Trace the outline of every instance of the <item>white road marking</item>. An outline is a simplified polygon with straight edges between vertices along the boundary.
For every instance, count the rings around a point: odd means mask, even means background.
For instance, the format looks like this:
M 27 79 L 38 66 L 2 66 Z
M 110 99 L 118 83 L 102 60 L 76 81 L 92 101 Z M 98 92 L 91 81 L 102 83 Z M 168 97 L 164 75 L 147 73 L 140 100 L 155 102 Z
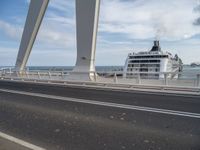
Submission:
M 45 149 L 32 144 L 22 140 L 14 137 L 1 132 L 0 133 L 0 137 L 4 139 L 8 140 L 15 143 L 19 145 L 27 148 L 33 150 L 45 150 Z
M 108 102 L 104 102 L 91 100 L 81 99 L 72 98 L 59 96 L 50 95 L 37 93 L 26 92 L 24 91 L 19 91 L 4 89 L 0 89 L 1 92 L 3 92 L 17 94 L 29 96 L 44 98 L 55 99 L 64 101 L 68 101 L 72 102 L 81 103 L 97 105 L 109 107 L 120 108 L 124 109 L 135 110 L 149 112 L 158 113 L 162 114 L 173 115 L 185 117 L 196 118 L 200 119 L 200 113 L 195 113 L 180 111 L 171 110 L 165 109 L 161 109 L 149 107 L 138 106 L 132 105 L 121 104 Z

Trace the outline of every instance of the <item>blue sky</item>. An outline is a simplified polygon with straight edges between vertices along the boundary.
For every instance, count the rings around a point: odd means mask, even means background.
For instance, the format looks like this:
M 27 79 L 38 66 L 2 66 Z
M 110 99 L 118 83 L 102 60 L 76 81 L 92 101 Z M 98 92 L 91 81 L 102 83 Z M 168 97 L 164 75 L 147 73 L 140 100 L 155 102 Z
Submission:
M 200 61 L 200 25 L 194 23 L 200 16 L 200 10 L 198 6 L 200 2 L 196 0 L 169 0 L 165 1 L 161 0 L 101 0 L 100 20 L 97 44 L 96 59 L 96 65 L 123 65 L 128 54 L 132 52 L 145 51 L 151 49 L 153 39 L 160 39 L 163 51 L 168 51 L 173 54 L 177 54 L 182 58 L 184 63 L 188 63 Z M 74 0 L 50 0 L 49 6 L 46 13 L 28 63 L 28 65 L 41 66 L 46 66 L 50 65 L 59 66 L 74 66 L 76 58 L 75 15 L 75 4 Z M 15 62 L 26 17 L 30 0 L 0 0 L 0 66 L 13 66 Z

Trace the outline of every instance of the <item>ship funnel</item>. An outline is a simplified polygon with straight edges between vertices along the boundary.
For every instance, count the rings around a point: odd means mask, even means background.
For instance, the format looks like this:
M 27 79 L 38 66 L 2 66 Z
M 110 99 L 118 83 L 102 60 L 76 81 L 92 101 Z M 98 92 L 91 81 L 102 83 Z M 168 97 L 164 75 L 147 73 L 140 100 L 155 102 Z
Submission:
M 152 51 L 161 51 L 161 49 L 159 41 L 155 40 L 157 41 L 154 41 L 154 45 L 151 50 Z
M 159 41 L 154 41 L 154 46 L 160 47 L 159 46 Z

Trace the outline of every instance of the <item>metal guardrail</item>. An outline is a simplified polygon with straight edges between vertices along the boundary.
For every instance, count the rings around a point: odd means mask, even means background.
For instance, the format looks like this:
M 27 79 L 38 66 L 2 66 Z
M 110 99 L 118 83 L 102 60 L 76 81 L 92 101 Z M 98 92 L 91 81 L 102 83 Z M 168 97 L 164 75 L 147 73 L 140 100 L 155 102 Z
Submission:
M 136 81 L 135 85 L 136 84 L 141 84 L 143 80 L 149 81 L 148 80 L 153 82 L 153 80 L 158 81 L 163 81 L 163 85 L 169 85 L 171 81 L 177 81 L 191 82 L 195 82 L 192 86 L 200 87 L 200 74 L 198 74 L 197 73 L 196 78 L 184 79 L 175 79 L 170 77 L 176 74 L 177 75 L 182 75 L 182 73 L 166 72 L 158 72 L 160 73 L 154 72 L 149 73 L 145 72 L 129 72 L 136 75 L 136 77 L 130 78 L 123 78 L 122 76 L 123 72 L 122 71 L 106 72 L 95 72 L 93 71 L 89 73 L 95 78 L 93 80 L 94 82 L 98 82 L 99 78 L 103 80 L 102 77 L 107 81 L 107 79 L 110 79 L 110 83 L 112 80 L 114 83 L 118 83 L 119 80 L 128 80 L 130 81 L 135 79 Z M 71 73 L 76 74 L 83 73 L 87 73 L 89 72 L 83 72 L 65 71 L 62 72 L 58 71 L 52 71 L 54 72 L 46 71 L 33 71 L 19 72 L 5 71 L 0 73 L 1 76 L 19 77 L 28 78 L 48 79 L 52 80 L 53 79 L 58 79 L 62 80 L 63 79 L 67 79 L 67 78 Z M 155 79 L 150 77 L 151 78 L 141 78 L 140 74 L 163 74 L 163 78 Z M 118 75 L 120 74 L 121 76 L 119 77 Z
M 81 80 L 77 81 L 78 80 L 74 81 L 69 79 L 68 78 L 71 73 L 87 73 L 85 72 L 63 71 L 30 71 L 18 72 L 11 69 L 3 69 L 5 70 L 0 70 L 0 75 L 1 79 L 16 80 L 22 81 L 26 81 L 54 83 L 60 83 L 64 84 L 68 83 L 73 84 L 88 85 L 110 87 L 131 88 L 139 88 L 167 90 L 173 90 L 192 91 L 199 92 L 200 90 L 200 74 L 196 74 L 196 78 L 190 79 L 174 79 L 170 78 L 170 74 L 176 74 L 173 72 L 162 72 L 164 73 L 159 72 L 159 74 L 163 74 L 165 78 L 159 79 L 142 79 L 139 74 L 157 74 L 153 72 L 152 73 L 142 72 L 135 72 L 133 73 L 137 75 L 136 78 L 126 79 L 121 76 L 119 78 L 118 74 L 122 75 L 124 73 L 121 71 L 99 72 L 91 72 L 89 73 L 93 76 L 93 80 L 89 82 L 89 81 L 86 82 Z M 108 76 L 99 76 L 105 74 Z M 177 74 L 181 74 L 183 73 L 179 73 Z M 129 72 L 132 73 L 134 72 Z
M 84 81 L 78 81 L 60 80 L 56 80 L 40 79 L 36 79 L 17 77 L 1 77 L 0 79 L 3 80 L 9 80 L 19 82 L 26 82 L 43 83 L 54 84 L 63 85 L 82 86 L 92 87 L 94 88 L 98 87 L 98 88 L 119 90 L 123 89 L 130 90 L 137 90 L 156 91 L 173 93 L 178 94 L 191 94 L 200 95 L 200 88 L 198 87 L 184 87 L 159 85 L 143 85 L 135 84 L 111 83 L 102 82 Z

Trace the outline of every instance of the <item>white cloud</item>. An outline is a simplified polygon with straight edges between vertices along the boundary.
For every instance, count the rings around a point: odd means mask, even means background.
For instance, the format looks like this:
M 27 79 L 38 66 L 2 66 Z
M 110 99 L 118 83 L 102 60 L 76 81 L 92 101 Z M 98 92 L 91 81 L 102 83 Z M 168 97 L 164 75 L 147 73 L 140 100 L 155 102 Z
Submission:
M 75 51 L 59 50 L 55 49 L 53 50 L 45 49 L 41 48 L 43 49 L 38 48 L 37 51 L 32 51 L 32 55 L 31 53 L 28 63 L 29 66 L 61 66 L 59 65 L 71 66 L 75 64 L 76 57 L 76 53 Z
M 121 33 L 127 36 L 127 38 L 134 39 L 146 39 L 158 37 L 165 40 L 176 40 L 187 39 L 195 35 L 200 33 L 200 28 L 196 27 L 192 24 L 195 19 L 197 15 L 192 11 L 195 6 L 195 0 L 175 0 L 177 1 L 171 0 L 166 1 L 156 0 L 140 0 L 130 1 L 112 0 L 106 1 L 106 0 L 102 2 L 101 10 L 100 27 L 99 31 L 109 33 Z M 59 14 L 52 10 L 48 10 L 47 14 L 45 18 L 39 35 L 39 39 L 47 42 L 51 40 L 59 44 L 66 46 L 67 41 L 74 39 L 75 29 L 74 2 L 71 0 L 51 0 L 48 8 L 53 8 L 63 12 Z M 23 29 L 12 25 L 7 22 L 0 21 L 0 27 L 6 34 L 8 36 L 12 38 L 19 38 Z M 71 17 L 66 17 L 67 12 L 72 11 Z
M 162 44 L 163 49 L 170 50 L 173 54 L 178 52 L 179 49 L 185 63 L 187 63 L 193 59 L 197 59 L 198 55 L 196 55 L 200 45 L 199 40 L 189 39 L 193 36 L 200 33 L 200 27 L 194 26 L 192 24 L 194 20 L 199 16 L 192 11 L 196 4 L 196 0 L 166 0 L 168 1 L 159 0 L 102 0 L 100 15 L 100 22 L 99 29 L 100 33 L 98 38 L 97 57 L 97 65 L 123 65 L 125 59 L 128 53 L 134 48 L 134 51 L 146 50 L 150 48 L 152 43 L 147 40 L 157 37 L 157 36 L 162 39 L 163 42 L 170 41 L 169 45 Z M 37 38 L 29 63 L 35 65 L 42 65 L 50 63 L 58 65 L 60 64 L 73 65 L 75 60 L 76 53 L 75 38 L 75 15 L 74 0 L 51 0 L 46 14 Z M 10 43 L 14 40 L 20 41 L 22 30 L 24 25 L 17 26 L 11 22 L 0 20 L 0 32 L 5 34 L 0 38 L 10 38 Z M 195 55 L 194 57 L 188 58 L 188 48 L 191 55 Z M 112 60 L 110 59 L 110 55 L 114 56 Z M 52 62 L 52 61 L 56 56 L 56 60 Z M 110 38 L 107 34 L 112 35 Z M 178 49 L 177 51 L 172 49 Z M 0 59 L 4 59 L 1 56 Z M 136 41 L 135 39 L 140 39 Z
M 16 60 L 17 52 L 16 48 L 12 48 L 5 46 L 7 47 L 1 46 L 0 49 L 1 54 L 0 57 L 0 66 L 12 66 L 14 65 Z
M 156 0 L 143 0 L 129 1 L 112 0 L 108 1 L 103 1 L 102 9 L 101 14 L 101 20 L 102 24 L 100 24 L 100 31 L 108 32 L 113 33 L 121 33 L 126 34 L 129 38 L 136 39 L 145 39 L 158 37 L 165 40 L 179 40 L 192 37 L 194 35 L 200 33 L 200 28 L 193 27 L 193 22 L 196 18 L 196 14 L 192 11 L 195 5 L 196 0 L 175 0 L 177 1 L 171 0 L 166 1 Z
M 49 3 L 49 7 L 52 8 L 53 8 L 60 11 L 65 11 L 69 8 L 73 8 L 75 4 L 75 1 L 73 0 L 51 0 Z
M 21 35 L 23 29 L 22 28 L 18 26 L 12 25 L 9 23 L 2 20 L 0 20 L 0 31 L 2 32 L 7 36 L 13 39 L 18 39 L 22 36 Z
M 36 41 L 37 41 L 38 45 L 40 44 L 44 46 L 49 47 L 49 43 L 52 48 L 67 48 L 71 47 L 75 45 L 75 34 L 73 29 L 73 31 L 68 28 L 70 28 L 75 25 L 71 22 L 73 21 L 68 19 L 62 23 L 62 19 L 61 21 L 60 18 L 56 18 L 59 20 L 55 20 L 51 18 L 49 20 L 47 17 L 43 23 L 40 30 L 39 31 Z M 15 40 L 20 41 L 23 29 L 22 27 L 23 25 L 20 27 L 5 21 L 0 20 L 0 31 L 4 33 L 6 36 L 12 40 Z

